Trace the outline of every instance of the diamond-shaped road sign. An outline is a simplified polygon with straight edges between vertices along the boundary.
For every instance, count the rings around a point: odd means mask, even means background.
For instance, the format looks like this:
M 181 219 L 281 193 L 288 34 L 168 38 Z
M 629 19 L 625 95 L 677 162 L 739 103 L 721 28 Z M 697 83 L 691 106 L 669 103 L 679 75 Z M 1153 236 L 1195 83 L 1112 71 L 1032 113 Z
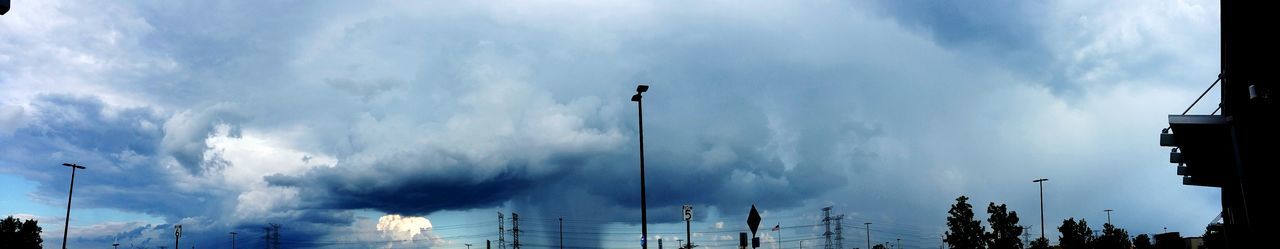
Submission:
M 755 206 L 756 205 L 752 205 L 749 216 L 748 217 L 747 222 L 751 231 L 753 235 L 757 232 L 761 218 Z

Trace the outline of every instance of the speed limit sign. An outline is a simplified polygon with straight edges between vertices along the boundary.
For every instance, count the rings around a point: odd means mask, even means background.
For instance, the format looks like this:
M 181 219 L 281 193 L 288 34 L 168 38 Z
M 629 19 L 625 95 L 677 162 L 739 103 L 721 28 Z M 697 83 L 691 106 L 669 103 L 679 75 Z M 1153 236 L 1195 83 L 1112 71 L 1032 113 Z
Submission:
M 692 206 L 690 205 L 684 205 L 683 208 L 683 219 L 687 221 L 691 220 L 692 216 Z

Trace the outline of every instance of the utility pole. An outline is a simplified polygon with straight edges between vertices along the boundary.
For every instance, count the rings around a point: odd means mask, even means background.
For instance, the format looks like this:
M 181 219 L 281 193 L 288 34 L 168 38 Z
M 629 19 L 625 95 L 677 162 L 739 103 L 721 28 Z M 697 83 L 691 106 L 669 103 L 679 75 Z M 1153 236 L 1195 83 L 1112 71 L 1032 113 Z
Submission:
M 1111 212 L 1115 210 L 1109 209 L 1105 209 L 1107 210 L 1102 210 L 1107 213 L 1107 224 L 1110 224 L 1115 225 L 1111 223 Z
M 642 248 L 643 249 L 648 249 L 647 244 L 647 210 L 645 174 L 644 139 L 643 130 L 643 124 L 642 93 L 647 92 L 649 85 L 639 84 L 636 89 L 637 93 L 631 97 L 631 101 L 636 102 L 638 110 L 638 121 L 639 125 L 638 129 L 639 135 L 640 169 L 641 201 Z
M 902 248 L 901 245 L 901 240 L 899 237 L 897 240 L 897 248 L 901 249 Z
M 473 245 L 472 244 L 466 243 L 467 244 L 463 244 L 465 245 L 467 249 L 471 249 L 469 248 Z
M 118 249 L 119 243 L 114 243 L 112 244 L 113 248 L 114 249 Z
M 231 237 L 231 241 L 232 249 L 235 249 L 236 247 L 236 238 L 237 232 L 233 232 L 235 231 L 231 232 L 230 233 Z
M 870 244 L 871 239 L 870 234 L 870 230 L 869 225 L 873 223 L 867 222 L 863 224 L 867 225 L 866 226 L 867 240 L 867 248 L 870 249 L 871 249 L 871 242 Z
M 1044 178 L 1039 179 L 1035 180 L 1032 182 L 1039 183 L 1040 193 L 1040 200 L 1041 222 L 1041 238 L 1045 238 L 1045 234 L 1044 215 L 1043 189 L 1043 182 L 1048 181 L 1048 179 Z
M 69 163 L 63 163 L 62 166 L 66 166 L 71 168 L 72 172 L 69 190 L 68 194 L 68 198 L 66 216 L 64 220 L 64 234 L 62 244 L 62 249 L 66 249 L 67 240 L 68 236 L 70 215 L 71 207 L 72 194 L 74 189 L 74 184 L 76 169 L 87 169 L 83 166 Z

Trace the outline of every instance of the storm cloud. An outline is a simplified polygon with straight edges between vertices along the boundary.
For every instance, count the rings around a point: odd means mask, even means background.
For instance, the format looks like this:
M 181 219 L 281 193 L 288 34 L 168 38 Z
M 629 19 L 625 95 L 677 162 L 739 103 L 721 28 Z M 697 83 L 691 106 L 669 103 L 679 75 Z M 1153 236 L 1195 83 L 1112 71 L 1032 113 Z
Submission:
M 77 176 L 76 207 L 112 209 L 160 218 L 162 224 L 108 223 L 88 226 L 155 246 L 171 225 L 184 224 L 201 241 L 225 241 L 226 230 L 258 231 L 265 223 L 283 223 L 297 245 L 328 246 L 350 234 L 358 239 L 377 239 L 369 212 L 417 217 L 462 212 L 518 211 L 535 218 L 562 216 L 632 225 L 639 221 L 637 109 L 628 99 L 639 82 L 653 86 L 644 98 L 646 171 L 650 213 L 674 214 L 685 203 L 735 219 L 742 208 L 756 203 L 771 214 L 808 218 L 818 208 L 833 204 L 859 218 L 894 222 L 931 237 L 940 230 L 947 204 L 958 195 L 970 195 L 976 202 L 1008 202 L 1011 209 L 1031 213 L 1035 195 L 1030 179 L 1051 176 L 1049 219 L 1092 216 L 1104 207 L 1129 211 L 1131 232 L 1150 232 L 1161 226 L 1202 229 L 1198 217 L 1216 214 L 1216 193 L 1181 186 L 1153 140 L 1165 115 L 1182 109 L 1217 74 L 1216 4 L 1191 1 L 1083 2 L 973 3 L 827 1 L 778 3 L 557 1 L 325 3 L 129 3 L 44 1 L 15 7 L 0 23 L 0 173 L 17 175 L 37 183 L 32 202 L 61 206 L 68 180 L 57 164 L 74 161 L 91 167 Z M 650 215 L 651 223 L 675 223 L 679 215 Z M 110 233 L 96 232 L 78 243 L 99 243 Z

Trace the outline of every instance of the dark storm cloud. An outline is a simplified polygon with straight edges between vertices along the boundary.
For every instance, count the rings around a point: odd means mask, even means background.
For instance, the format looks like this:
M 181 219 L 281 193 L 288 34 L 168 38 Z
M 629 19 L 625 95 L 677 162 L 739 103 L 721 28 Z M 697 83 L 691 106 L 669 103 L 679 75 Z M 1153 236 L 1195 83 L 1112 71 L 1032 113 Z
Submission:
M 1141 135 L 1157 129 L 1165 106 L 1198 90 L 1146 83 L 1180 80 L 1212 66 L 1198 54 L 1169 53 L 1202 45 L 1174 28 L 1149 30 L 1186 20 L 1208 20 L 1194 4 L 1179 3 L 1155 18 L 1124 19 L 1130 9 L 1085 8 L 1095 19 L 1066 15 L 1037 18 L 1059 6 L 1019 2 L 809 2 L 769 3 L 519 2 L 488 4 L 464 3 L 249 3 L 71 4 L 46 21 L 0 23 L 30 36 L 2 36 L 0 46 L 0 84 L 4 89 L 0 117 L 20 117 L 1 124 L 4 169 L 40 182 L 39 196 L 61 196 L 66 176 L 34 167 L 76 160 L 92 167 L 83 179 L 85 204 L 163 216 L 166 224 L 146 230 L 162 239 L 166 228 L 188 218 L 213 242 L 231 228 L 254 230 L 262 222 L 287 222 L 285 231 L 316 237 L 354 219 L 344 210 L 365 209 L 418 215 L 501 206 L 532 216 L 614 217 L 625 222 L 638 222 L 638 162 L 634 103 L 626 101 L 637 82 L 653 85 L 644 105 L 650 211 L 671 214 L 683 203 L 734 210 L 757 202 L 768 211 L 808 208 L 834 202 L 852 211 L 937 225 L 954 195 L 968 194 L 995 201 L 1031 195 L 1024 178 L 1052 173 L 1064 191 L 1057 203 L 1072 203 L 1059 213 L 1130 200 L 1096 198 L 1094 185 L 1127 184 L 1165 202 L 1181 200 L 1174 177 L 1154 166 L 1161 154 Z M 1215 202 L 1209 198 L 1171 209 L 1140 203 L 1127 207 L 1156 215 L 1199 214 Z M 1078 86 L 1078 100 L 1062 101 L 1056 91 L 1062 82 Z M 47 92 L 70 92 L 89 97 L 29 97 Z M 73 29 L 47 28 L 27 23 L 73 23 Z M 1137 179 L 1093 174 L 1125 169 Z M 1087 36 L 1120 18 L 1115 32 Z M 676 215 L 654 215 L 651 222 L 675 222 Z M 886 13 L 868 13 L 865 5 L 881 8 Z M 1156 9 L 1164 2 L 1134 4 Z M 1145 166 L 1116 169 L 1115 164 Z

